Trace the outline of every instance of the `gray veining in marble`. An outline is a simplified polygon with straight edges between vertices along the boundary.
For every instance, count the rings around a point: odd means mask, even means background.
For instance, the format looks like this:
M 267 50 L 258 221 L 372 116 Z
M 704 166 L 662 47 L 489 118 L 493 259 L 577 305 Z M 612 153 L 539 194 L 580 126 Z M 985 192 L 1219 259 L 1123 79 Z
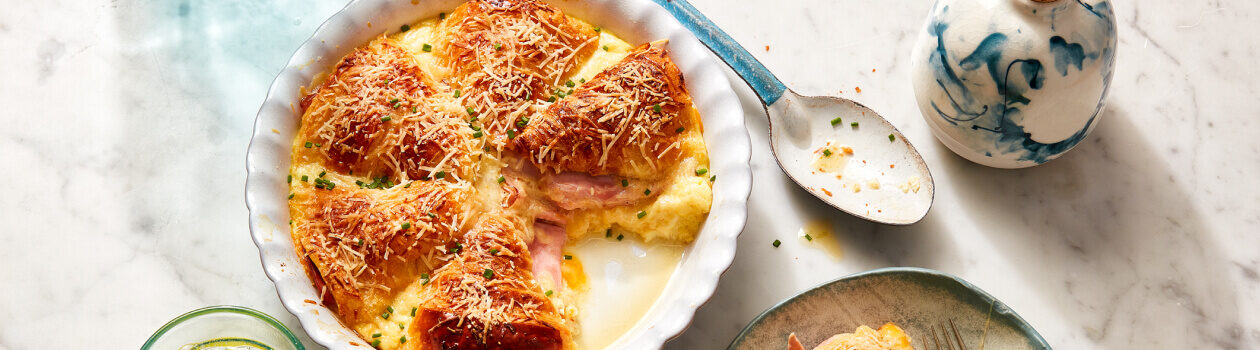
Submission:
M 1260 51 L 1260 3 L 1249 1 L 1122 1 L 1115 4 L 1120 27 L 1119 62 L 1109 105 L 1096 131 L 1066 156 L 1036 168 L 1012 171 L 983 168 L 955 156 L 934 140 L 912 101 L 907 58 L 930 1 L 696 1 L 695 5 L 747 47 L 790 86 L 804 94 L 842 94 L 880 111 L 917 145 L 937 178 L 937 199 L 933 210 L 921 223 L 907 227 L 876 226 L 836 212 L 785 180 L 768 153 L 764 112 L 745 86 L 738 84 L 753 139 L 755 180 L 748 221 L 736 261 L 688 331 L 667 346 L 670 350 L 723 348 L 747 321 L 775 302 L 818 283 L 872 268 L 901 265 L 928 267 L 960 275 L 1013 307 L 1056 348 L 1260 349 L 1260 164 Z M 165 321 L 183 312 L 210 304 L 237 304 L 271 313 L 301 333 L 299 325 L 280 305 L 249 238 L 243 196 L 245 151 L 254 116 L 271 80 L 303 39 L 345 3 L 332 1 L 1 1 L 0 21 L 0 167 L 11 183 L 0 201 L 0 349 L 135 348 Z M 844 254 L 838 260 L 794 238 L 802 223 L 818 219 L 831 221 Z

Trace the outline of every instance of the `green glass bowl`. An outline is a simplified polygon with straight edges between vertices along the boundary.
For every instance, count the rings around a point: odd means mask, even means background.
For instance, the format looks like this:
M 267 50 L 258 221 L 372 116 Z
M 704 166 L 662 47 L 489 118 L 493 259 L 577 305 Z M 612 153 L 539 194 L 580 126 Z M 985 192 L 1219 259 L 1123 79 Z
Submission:
M 287 327 L 273 317 L 259 311 L 239 306 L 212 306 L 190 311 L 168 322 L 156 331 L 141 348 L 141 350 L 175 350 L 194 349 L 199 344 L 208 344 L 215 341 L 230 340 L 237 343 L 248 343 L 263 349 L 284 350 L 306 350 L 302 344 Z

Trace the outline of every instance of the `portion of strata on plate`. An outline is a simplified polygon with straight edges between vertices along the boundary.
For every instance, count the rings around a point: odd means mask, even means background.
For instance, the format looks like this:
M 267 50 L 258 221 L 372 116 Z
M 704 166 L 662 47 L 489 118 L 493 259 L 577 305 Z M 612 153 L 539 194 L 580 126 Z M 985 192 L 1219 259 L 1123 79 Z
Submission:
M 303 116 L 292 146 L 290 213 L 295 248 L 324 303 L 369 345 L 383 349 L 468 349 L 472 348 L 575 349 L 580 344 L 598 348 L 620 334 L 583 334 L 581 306 L 588 283 L 571 249 L 586 240 L 621 241 L 625 235 L 652 244 L 685 244 L 695 240 L 710 208 L 714 175 L 709 173 L 702 123 L 664 40 L 633 47 L 618 38 L 536 0 L 471 0 L 442 18 L 418 21 L 357 48 L 315 82 L 301 104 Z
M 911 345 L 911 340 L 901 328 L 890 322 L 880 327 L 878 331 L 864 325 L 859 326 L 853 333 L 844 333 L 835 335 L 822 342 L 813 350 L 915 350 Z M 804 350 L 805 348 L 796 337 L 795 332 L 788 336 L 788 350 Z

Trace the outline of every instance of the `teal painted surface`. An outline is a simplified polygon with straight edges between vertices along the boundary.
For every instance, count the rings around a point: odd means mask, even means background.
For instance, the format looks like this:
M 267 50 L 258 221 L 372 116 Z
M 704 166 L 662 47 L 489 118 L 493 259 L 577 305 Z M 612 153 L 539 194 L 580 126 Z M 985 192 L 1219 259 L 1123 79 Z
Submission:
M 787 89 L 785 85 L 747 51 L 689 3 L 684 0 L 652 0 L 667 10 L 748 83 L 765 105 L 769 106 L 779 99 Z

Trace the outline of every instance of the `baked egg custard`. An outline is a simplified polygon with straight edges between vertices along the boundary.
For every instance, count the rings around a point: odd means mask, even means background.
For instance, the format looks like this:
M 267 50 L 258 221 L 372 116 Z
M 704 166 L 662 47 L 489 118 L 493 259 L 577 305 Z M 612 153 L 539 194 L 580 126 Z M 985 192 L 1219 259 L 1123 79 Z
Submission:
M 302 101 L 300 126 L 292 146 L 290 212 L 293 241 L 322 300 L 367 346 L 382 349 L 570 349 L 605 347 L 634 325 L 658 297 L 687 245 L 695 239 L 710 210 L 713 182 L 700 118 L 664 40 L 633 46 L 602 29 L 537 0 L 473 0 L 435 18 L 413 22 L 353 50 L 309 86 Z

